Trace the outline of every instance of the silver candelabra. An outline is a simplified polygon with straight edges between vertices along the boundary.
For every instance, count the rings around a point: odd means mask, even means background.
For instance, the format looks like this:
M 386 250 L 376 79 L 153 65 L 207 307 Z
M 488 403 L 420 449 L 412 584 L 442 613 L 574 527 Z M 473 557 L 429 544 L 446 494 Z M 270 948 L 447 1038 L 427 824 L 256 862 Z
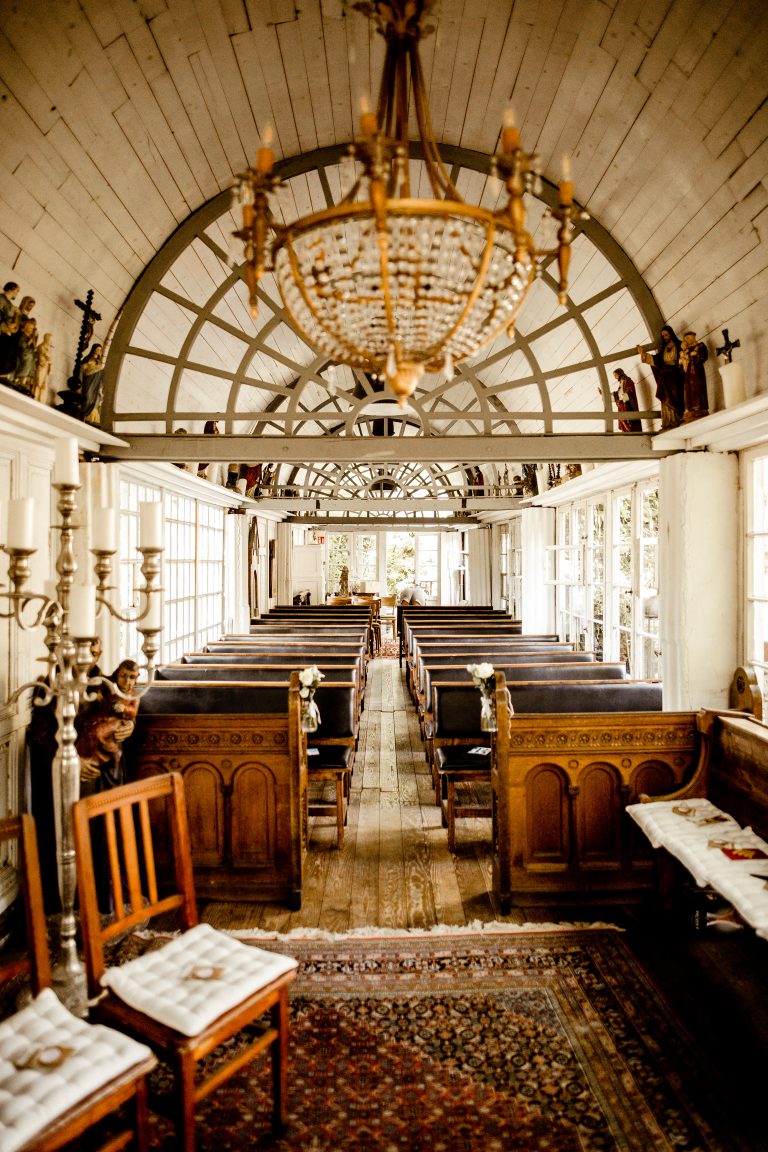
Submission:
M 75 722 L 81 702 L 94 699 L 93 692 L 104 680 L 88 675 L 93 663 L 91 647 L 96 635 L 96 604 L 122 622 L 135 623 L 142 635 L 146 680 L 136 691 L 141 695 L 153 680 L 161 626 L 161 521 L 157 517 L 151 541 L 140 542 L 143 602 L 138 609 L 123 615 L 109 597 L 115 590 L 110 581 L 115 550 L 113 538 L 100 541 L 91 550 L 96 559 L 94 569 L 98 583 L 82 603 L 83 586 L 75 586 L 74 519 L 79 483 L 57 480 L 55 471 L 53 487 L 58 491 L 59 535 L 55 595 L 30 592 L 25 588 L 30 578 L 30 557 L 36 549 L 24 546 L 33 533 L 12 529 L 9 511 L 8 542 L 2 547 L 9 557 L 9 589 L 2 593 L 9 602 L 9 611 L 0 612 L 0 617 L 12 619 L 23 632 L 44 626 L 47 673 L 15 690 L 7 703 L 14 703 L 26 691 L 33 690 L 33 706 L 55 705 L 57 749 L 51 766 L 61 911 L 58 939 L 58 952 L 53 965 L 53 983 L 61 999 L 73 1012 L 83 1015 L 86 1008 L 84 969 L 77 952 L 75 908 L 76 876 L 71 810 L 80 793 L 80 760 L 75 747 L 77 736 Z M 110 681 L 110 690 L 117 695 L 123 694 Z

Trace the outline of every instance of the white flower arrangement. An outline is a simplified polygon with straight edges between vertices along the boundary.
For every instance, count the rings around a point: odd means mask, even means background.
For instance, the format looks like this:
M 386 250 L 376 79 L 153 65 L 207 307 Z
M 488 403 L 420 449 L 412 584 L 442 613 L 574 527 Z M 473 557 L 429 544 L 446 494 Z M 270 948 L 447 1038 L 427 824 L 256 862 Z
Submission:
M 299 694 L 302 699 L 310 699 L 324 676 L 317 667 L 315 665 L 302 669 L 299 673 L 300 690 Z
M 478 664 L 467 664 L 467 670 L 473 678 L 474 685 L 484 691 L 490 692 L 495 687 L 494 672 L 493 665 L 486 662 Z

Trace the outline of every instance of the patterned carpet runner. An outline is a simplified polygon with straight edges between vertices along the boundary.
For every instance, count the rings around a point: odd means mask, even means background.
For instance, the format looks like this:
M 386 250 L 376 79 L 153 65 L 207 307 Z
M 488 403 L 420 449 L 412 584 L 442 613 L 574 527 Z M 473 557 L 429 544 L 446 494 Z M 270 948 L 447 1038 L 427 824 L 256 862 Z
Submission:
M 257 945 L 297 956 L 301 968 L 291 997 L 290 1130 L 280 1139 L 270 1137 L 270 1069 L 264 1061 L 243 1072 L 199 1107 L 198 1152 L 263 1149 L 279 1152 L 729 1152 L 749 1147 L 718 1103 L 717 1075 L 701 1058 L 615 930 L 588 931 L 255 941 Z M 152 1151 L 168 1152 L 176 1146 L 168 1122 L 152 1117 Z

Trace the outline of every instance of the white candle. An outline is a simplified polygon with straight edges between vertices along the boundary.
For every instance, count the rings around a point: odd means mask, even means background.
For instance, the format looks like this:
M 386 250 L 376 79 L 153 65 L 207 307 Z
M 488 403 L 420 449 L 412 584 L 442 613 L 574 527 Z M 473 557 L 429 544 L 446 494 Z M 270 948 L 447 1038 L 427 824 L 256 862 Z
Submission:
M 78 444 L 76 438 L 71 437 L 56 441 L 55 450 L 55 457 L 53 473 L 53 483 L 80 486 L 80 480 L 78 454 Z
M 570 181 L 571 177 L 571 165 L 570 158 L 567 154 L 563 154 L 562 161 L 561 172 L 563 181 Z
M 8 512 L 6 546 L 10 549 L 30 551 L 35 550 L 34 533 L 34 499 L 30 496 L 9 501 Z
M 92 550 L 114 553 L 116 549 L 116 518 L 114 509 L 103 507 L 98 507 L 93 509 L 92 537 L 91 544 Z
M 70 635 L 77 639 L 93 637 L 96 633 L 96 587 L 93 583 L 83 585 L 73 585 L 70 590 L 68 627 Z
M 143 502 L 139 504 L 139 548 L 142 550 L 163 548 L 163 527 L 162 506 L 159 502 Z
M 162 628 L 162 600 L 159 592 L 153 592 L 149 598 L 149 610 L 145 618 L 139 624 L 140 629 L 148 631 L 151 630 L 158 630 Z

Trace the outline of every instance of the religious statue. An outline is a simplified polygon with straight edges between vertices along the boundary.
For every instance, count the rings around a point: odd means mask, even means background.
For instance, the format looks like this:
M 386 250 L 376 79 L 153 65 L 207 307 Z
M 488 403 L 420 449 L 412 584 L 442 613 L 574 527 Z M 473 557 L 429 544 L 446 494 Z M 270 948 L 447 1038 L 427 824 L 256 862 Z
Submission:
M 34 385 L 34 369 L 37 340 L 37 323 L 32 314 L 36 301 L 30 296 L 23 297 L 18 307 L 14 303 L 19 286 L 9 281 L 0 300 L 0 377 L 5 383 L 31 396 Z
M 15 370 L 10 381 L 16 389 L 30 396 L 34 391 L 37 353 L 37 325 L 35 319 L 31 316 L 22 314 L 17 339 L 17 357 Z
M 682 419 L 684 410 L 682 372 L 680 366 L 680 342 L 670 325 L 664 325 L 661 330 L 660 348 L 651 354 L 643 350 L 642 346 L 638 345 L 638 352 L 643 363 L 651 366 L 656 386 L 656 397 L 661 401 L 662 421 L 662 430 L 678 426 Z
M 91 424 L 98 425 L 100 421 L 100 412 L 102 397 L 103 363 L 103 345 L 99 343 L 94 343 L 81 364 L 79 373 L 82 402 L 82 416 L 85 421 Z
M 82 708 L 76 720 L 77 734 L 76 749 L 80 758 L 81 770 L 80 793 L 85 796 L 105 791 L 124 783 L 123 756 L 123 744 L 134 731 L 139 698 L 135 691 L 139 673 L 139 666 L 133 660 L 123 660 L 109 677 L 105 677 L 93 700 Z M 102 828 L 93 838 L 94 865 L 99 908 L 103 913 L 110 912 L 110 880 L 105 832 Z M 111 688 L 112 683 L 119 690 L 119 694 Z
M 50 378 L 52 371 L 52 334 L 49 332 L 44 334 L 36 350 L 36 358 L 33 397 L 41 403 L 47 404 Z
M 532 497 L 538 495 L 538 481 L 536 471 L 536 464 L 532 463 L 527 463 L 523 465 L 522 485 L 524 497 Z
M 339 595 L 344 596 L 349 595 L 349 569 L 345 564 L 341 569 L 339 585 Z
M 635 383 L 624 372 L 622 368 L 617 368 L 613 374 L 617 384 L 617 389 L 611 393 L 619 412 L 638 412 L 638 404 Z M 618 427 L 620 431 L 625 432 L 643 431 L 639 418 L 635 419 L 622 419 L 618 421 Z
M 706 376 L 704 365 L 709 356 L 706 344 L 697 341 L 695 332 L 689 331 L 683 335 L 680 354 L 680 365 L 683 373 L 684 419 L 685 424 L 708 414 L 709 410 Z

